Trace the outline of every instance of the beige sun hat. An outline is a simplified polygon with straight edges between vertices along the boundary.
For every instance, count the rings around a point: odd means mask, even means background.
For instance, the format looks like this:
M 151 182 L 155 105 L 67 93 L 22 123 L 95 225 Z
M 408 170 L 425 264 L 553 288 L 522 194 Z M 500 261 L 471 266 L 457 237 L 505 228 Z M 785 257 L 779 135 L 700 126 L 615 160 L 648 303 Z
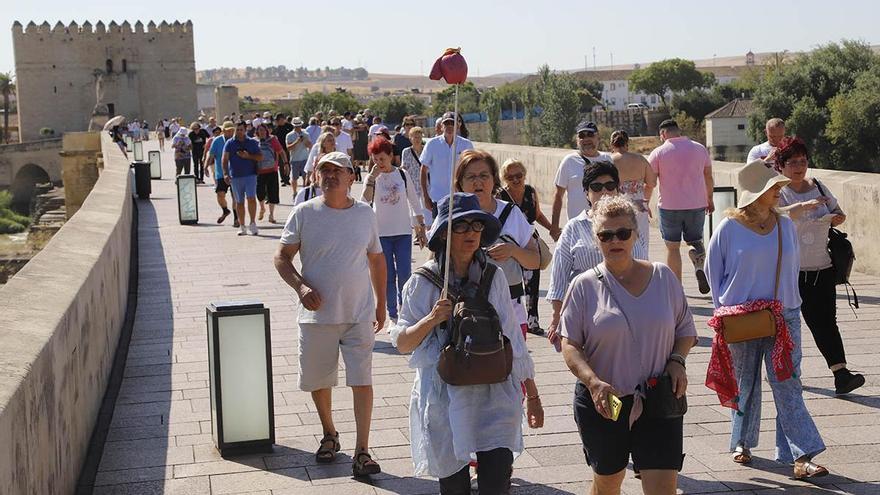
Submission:
M 756 160 L 746 165 L 740 169 L 737 174 L 737 187 L 739 195 L 737 207 L 741 209 L 746 207 L 754 202 L 762 195 L 774 186 L 778 184 L 784 186 L 791 182 L 789 179 L 773 170 L 772 168 L 768 168 L 763 160 Z

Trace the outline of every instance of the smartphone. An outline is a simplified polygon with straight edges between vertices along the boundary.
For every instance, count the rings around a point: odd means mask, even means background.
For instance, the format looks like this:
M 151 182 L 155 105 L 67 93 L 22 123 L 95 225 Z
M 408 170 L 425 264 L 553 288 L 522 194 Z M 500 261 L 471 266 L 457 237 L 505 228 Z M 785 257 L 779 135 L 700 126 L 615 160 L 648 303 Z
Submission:
M 618 419 L 623 405 L 621 400 L 613 394 L 609 393 L 608 396 L 608 401 L 610 405 L 611 419 L 616 422 Z

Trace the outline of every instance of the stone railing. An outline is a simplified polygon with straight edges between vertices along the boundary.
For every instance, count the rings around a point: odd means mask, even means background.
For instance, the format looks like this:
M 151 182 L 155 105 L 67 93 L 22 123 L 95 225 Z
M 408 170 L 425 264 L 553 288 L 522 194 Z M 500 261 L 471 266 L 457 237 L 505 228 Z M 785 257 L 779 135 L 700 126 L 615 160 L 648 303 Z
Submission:
M 129 277 L 133 206 L 131 197 L 128 165 L 118 148 L 105 135 L 101 137 L 105 163 L 104 170 L 82 207 L 35 257 L 0 290 L 0 454 L 0 494 L 37 494 L 74 493 L 107 383 L 126 309 Z
M 871 247 L 880 245 L 880 221 L 877 216 L 880 211 L 880 174 L 812 169 L 809 173 L 818 179 L 839 200 L 841 207 L 847 215 L 847 220 L 840 229 L 848 233 L 856 254 L 855 270 L 880 276 L 880 252 Z M 515 158 L 523 162 L 528 170 L 527 180 L 538 192 L 542 203 L 552 203 L 555 192 L 555 174 L 561 159 L 573 150 L 485 143 L 475 143 L 475 147 L 491 152 L 500 165 L 508 158 Z M 736 186 L 736 170 L 744 165 L 740 163 L 713 161 L 713 170 L 716 186 Z M 656 208 L 656 193 L 653 202 Z M 550 216 L 550 212 L 546 210 L 545 215 Z

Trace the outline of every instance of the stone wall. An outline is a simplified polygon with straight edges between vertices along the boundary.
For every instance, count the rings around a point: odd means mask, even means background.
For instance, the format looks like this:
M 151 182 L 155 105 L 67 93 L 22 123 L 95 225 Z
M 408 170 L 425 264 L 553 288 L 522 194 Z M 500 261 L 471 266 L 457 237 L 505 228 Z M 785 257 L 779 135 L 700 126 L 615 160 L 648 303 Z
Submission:
M 841 207 L 847 215 L 847 221 L 840 228 L 847 233 L 854 246 L 856 255 L 855 270 L 880 276 L 880 252 L 873 247 L 880 245 L 880 223 L 877 219 L 877 213 L 880 209 L 880 174 L 876 174 L 812 169 L 809 174 L 816 177 L 839 199 Z M 528 182 L 537 189 L 542 203 L 551 204 L 555 193 L 555 175 L 558 165 L 562 158 L 573 150 L 495 144 L 479 142 L 474 146 L 491 152 L 500 165 L 508 158 L 521 159 L 528 169 Z M 744 164 L 740 163 L 713 161 L 713 170 L 716 186 L 734 186 L 736 182 L 736 171 Z M 656 193 L 652 206 L 656 208 Z M 544 215 L 550 216 L 551 211 L 546 211 Z
M 180 116 L 189 122 L 197 116 L 197 103 L 192 22 L 150 23 L 145 26 L 139 21 L 134 24 L 110 22 L 107 26 L 99 20 L 94 26 L 90 23 L 64 25 L 59 22 L 53 28 L 47 23 L 38 26 L 32 22 L 24 26 L 17 22 L 12 27 L 19 119 L 19 136 L 22 141 L 37 139 L 41 128 L 50 127 L 58 134 L 70 131 L 86 131 L 97 100 L 112 109 L 110 113 L 146 120 L 153 126 L 159 118 Z
M 73 216 L 39 254 L 0 289 L 0 460 L 0 494 L 58 494 L 74 492 L 108 380 L 127 304 L 133 207 L 130 190 L 129 168 L 120 151 L 105 134 L 100 137 L 106 165 L 92 191 L 77 214 Z

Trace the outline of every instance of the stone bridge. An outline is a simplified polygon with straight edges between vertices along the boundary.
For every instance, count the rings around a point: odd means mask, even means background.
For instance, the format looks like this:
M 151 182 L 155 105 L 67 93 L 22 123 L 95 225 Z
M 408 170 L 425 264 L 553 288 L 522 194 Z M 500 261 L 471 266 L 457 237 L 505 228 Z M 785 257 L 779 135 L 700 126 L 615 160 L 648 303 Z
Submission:
M 59 153 L 62 149 L 62 137 L 16 144 L 0 145 L 0 189 L 11 189 L 16 202 L 29 201 L 31 196 L 34 184 L 49 182 L 60 184 L 62 180 L 61 160 Z
M 172 155 L 163 153 L 163 180 L 153 181 L 150 201 L 131 200 L 127 164 L 106 136 L 102 138 L 105 168 L 85 203 L 42 252 L 0 291 L 0 493 L 195 494 L 437 493 L 436 481 L 413 477 L 409 453 L 408 406 L 413 372 L 381 332 L 374 353 L 375 407 L 371 446 L 384 471 L 367 484 L 349 477 L 354 426 L 350 393 L 340 388 L 333 403 L 345 454 L 328 466 L 313 462 L 321 427 L 308 394 L 298 391 L 296 306 L 292 294 L 275 273 L 271 260 L 282 227 L 264 223 L 259 237 L 237 237 L 232 226 L 214 223 L 217 210 L 211 186 L 199 187 L 200 224 L 186 226 L 178 224 Z M 769 391 L 765 391 L 765 417 L 755 463 L 750 469 L 732 463 L 727 452 L 729 413 L 703 385 L 711 335 L 704 322 L 711 313 L 711 300 L 699 294 L 690 277 L 684 286 L 702 338 L 688 362 L 690 411 L 685 419 L 685 465 L 678 482 L 685 493 L 880 493 L 880 373 L 877 326 L 880 322 L 880 277 L 859 272 L 852 278 L 863 304 L 856 316 L 839 301 L 840 318 L 851 367 L 866 374 L 868 384 L 848 398 L 834 398 L 831 377 L 805 328 L 803 374 L 806 401 L 829 448 L 818 459 L 834 473 L 814 485 L 790 480 L 790 468 L 772 462 L 775 411 Z M 212 300 L 258 298 L 271 309 L 276 443 L 273 453 L 222 460 L 212 445 L 204 306 Z M 530 336 L 528 344 L 538 371 L 537 378 L 547 415 L 544 429 L 525 433 L 526 452 L 514 463 L 514 494 L 583 494 L 591 482 L 571 413 L 573 377 L 545 339 Z M 828 183 L 848 211 L 861 269 L 878 273 L 872 248 L 880 239 L 870 219 L 880 207 L 876 175 L 829 175 Z M 554 170 L 563 151 L 481 144 L 502 159 L 515 154 L 530 166 L 530 179 L 548 200 Z M 722 185 L 735 165 L 716 164 L 716 178 Z M 629 473 L 624 484 L 625 493 L 640 493 L 640 484 Z M 663 260 L 660 238 L 653 232 L 651 258 Z M 282 188 L 281 220 L 290 211 L 290 191 Z M 549 307 L 544 306 L 541 317 L 548 322 Z M 426 256 L 416 251 L 415 264 Z

